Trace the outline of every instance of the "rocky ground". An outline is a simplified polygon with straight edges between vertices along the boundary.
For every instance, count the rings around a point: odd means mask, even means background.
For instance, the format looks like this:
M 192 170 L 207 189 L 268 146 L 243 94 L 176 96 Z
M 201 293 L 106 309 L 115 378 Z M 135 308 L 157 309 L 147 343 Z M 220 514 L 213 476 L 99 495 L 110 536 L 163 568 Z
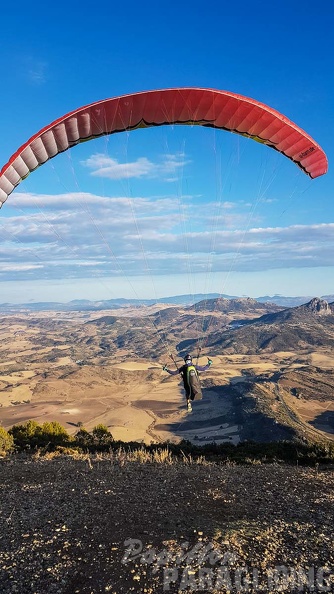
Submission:
M 51 459 L 14 456 L 0 460 L 0 573 L 1 593 L 38 594 L 112 593 L 205 592 L 314 592 L 333 591 L 334 567 L 333 531 L 334 470 L 272 465 L 228 466 L 198 463 L 188 459 L 176 463 L 165 449 L 154 460 L 145 458 L 144 452 L 126 456 L 125 451 L 105 457 L 72 459 L 64 456 Z

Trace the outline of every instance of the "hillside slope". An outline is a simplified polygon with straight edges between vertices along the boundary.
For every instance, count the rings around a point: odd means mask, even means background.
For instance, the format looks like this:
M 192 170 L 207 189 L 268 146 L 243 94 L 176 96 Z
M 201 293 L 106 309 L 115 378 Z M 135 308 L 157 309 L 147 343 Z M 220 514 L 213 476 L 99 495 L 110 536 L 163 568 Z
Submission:
M 241 327 L 236 327 L 211 334 L 207 338 L 206 344 L 214 352 L 246 353 L 251 354 L 266 352 L 275 352 L 287 350 L 302 350 L 306 348 L 323 347 L 334 348 L 334 304 L 329 304 L 325 301 L 315 298 L 307 304 L 277 312 L 264 315 L 256 319 L 243 321 Z

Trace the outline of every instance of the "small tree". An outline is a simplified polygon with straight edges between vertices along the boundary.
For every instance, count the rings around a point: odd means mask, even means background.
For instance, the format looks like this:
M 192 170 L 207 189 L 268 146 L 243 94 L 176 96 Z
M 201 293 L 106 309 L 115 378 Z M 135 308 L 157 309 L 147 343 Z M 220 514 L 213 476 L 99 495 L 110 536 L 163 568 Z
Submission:
M 56 421 L 42 423 L 44 424 L 42 425 L 41 438 L 41 445 L 45 445 L 50 444 L 53 446 L 61 445 L 64 446 L 69 445 L 70 437 L 66 430 L 60 423 Z
M 4 428 L 0 426 L 0 455 L 6 454 L 6 453 L 11 451 L 14 447 L 14 441 L 13 436 L 8 433 Z
M 42 428 L 35 420 L 29 420 L 22 424 L 15 425 L 9 429 L 9 434 L 13 437 L 16 448 L 17 447 L 20 449 L 25 449 L 34 447 L 38 445 L 41 435 Z
M 74 438 L 77 445 L 81 448 L 91 450 L 107 449 L 113 441 L 113 438 L 107 427 L 105 425 L 99 424 L 93 428 L 92 432 L 90 433 L 83 427 L 76 433 Z
M 74 437 L 76 444 L 81 448 L 85 448 L 83 449 L 89 448 L 92 444 L 92 436 L 86 429 L 82 427 L 75 435 Z
M 30 420 L 25 423 L 18 425 L 14 425 L 8 432 L 13 436 L 15 445 L 20 449 L 25 449 L 45 446 L 49 444 L 53 446 L 61 445 L 66 446 L 70 442 L 70 437 L 64 427 L 62 427 L 57 421 L 47 422 L 40 426 L 35 420 Z
M 108 427 L 102 424 L 98 424 L 100 425 L 95 426 L 92 431 L 93 443 L 99 447 L 103 446 L 107 446 L 111 444 L 113 442 L 113 438 L 111 434 L 108 429 Z

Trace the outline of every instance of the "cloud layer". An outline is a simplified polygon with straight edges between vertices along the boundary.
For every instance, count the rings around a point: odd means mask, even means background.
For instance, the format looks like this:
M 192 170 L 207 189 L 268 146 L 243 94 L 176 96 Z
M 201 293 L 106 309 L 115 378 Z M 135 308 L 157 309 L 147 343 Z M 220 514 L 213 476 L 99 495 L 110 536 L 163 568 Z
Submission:
M 0 281 L 21 280 L 101 278 L 126 276 L 186 274 L 217 272 L 274 270 L 280 268 L 324 267 L 333 265 L 334 241 L 334 223 L 311 225 L 293 225 L 286 227 L 260 227 L 249 221 L 247 204 L 228 202 L 202 202 L 197 198 L 172 196 L 145 198 L 107 197 L 84 193 L 49 195 L 17 193 L 10 197 L 0 221 L 1 244 L 0 249 Z

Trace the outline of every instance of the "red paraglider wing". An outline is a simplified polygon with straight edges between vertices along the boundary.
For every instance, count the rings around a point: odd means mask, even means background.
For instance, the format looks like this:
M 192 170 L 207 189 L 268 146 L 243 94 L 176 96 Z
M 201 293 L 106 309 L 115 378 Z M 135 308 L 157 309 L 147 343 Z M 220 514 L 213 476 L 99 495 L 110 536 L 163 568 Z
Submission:
M 275 149 L 291 159 L 313 179 L 327 172 L 327 158 L 320 146 L 300 128 L 284 116 L 275 110 L 250 98 L 224 91 L 195 88 L 180 88 L 144 92 L 103 100 L 80 108 L 65 115 L 44 128 L 27 141 L 10 159 L 0 172 L 0 206 L 16 186 L 31 172 L 51 158 L 83 141 L 118 132 L 140 128 L 172 124 L 194 124 L 222 129 L 250 137 Z

